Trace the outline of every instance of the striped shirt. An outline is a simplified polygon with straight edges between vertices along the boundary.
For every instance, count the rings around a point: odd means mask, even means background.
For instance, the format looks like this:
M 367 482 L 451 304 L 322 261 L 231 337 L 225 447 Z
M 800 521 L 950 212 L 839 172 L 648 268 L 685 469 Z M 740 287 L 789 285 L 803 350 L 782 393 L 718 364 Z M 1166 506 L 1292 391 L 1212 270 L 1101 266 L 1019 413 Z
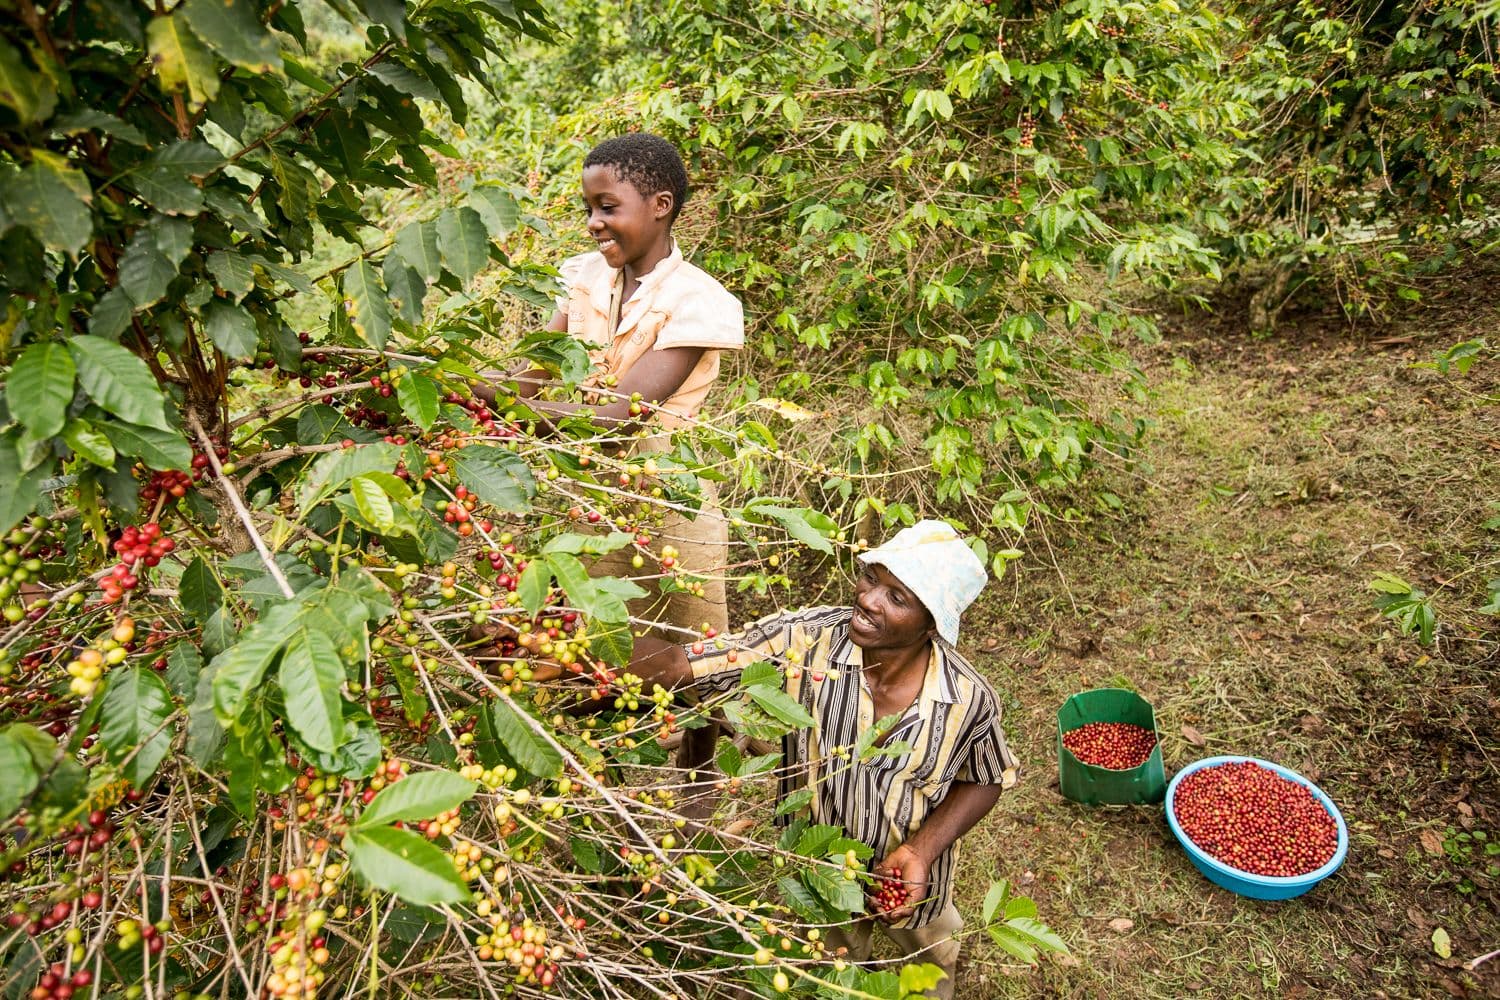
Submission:
M 944 798 L 953 782 L 1012 786 L 1017 765 L 1005 742 L 997 697 L 987 681 L 948 644 L 935 639 L 920 694 L 890 730 L 883 745 L 909 744 L 908 753 L 875 755 L 860 762 L 857 743 L 875 724 L 873 697 L 864 678 L 862 652 L 848 637 L 850 607 L 820 607 L 767 616 L 742 632 L 705 645 L 703 653 L 688 653 L 698 697 L 735 690 L 745 666 L 768 660 L 783 673 L 785 690 L 807 710 L 815 725 L 783 736 L 782 797 L 807 786 L 815 789 L 810 805 L 812 821 L 842 826 L 846 833 L 870 846 L 879 861 L 911 837 Z M 931 866 L 929 895 L 902 926 L 918 928 L 933 920 L 950 903 L 957 846 L 955 842 Z

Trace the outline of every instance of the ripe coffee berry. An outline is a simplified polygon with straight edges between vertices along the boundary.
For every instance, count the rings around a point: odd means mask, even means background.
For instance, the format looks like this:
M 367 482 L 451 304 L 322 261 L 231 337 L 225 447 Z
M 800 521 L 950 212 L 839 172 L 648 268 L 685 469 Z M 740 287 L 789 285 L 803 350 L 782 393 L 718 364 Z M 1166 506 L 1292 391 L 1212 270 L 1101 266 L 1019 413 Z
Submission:
M 911 894 L 902 879 L 900 868 L 892 868 L 890 876 L 881 878 L 877 886 L 874 898 L 877 906 L 884 912 L 893 911 L 905 906 L 910 902 Z
M 1338 827 L 1329 812 L 1306 787 L 1258 764 L 1246 761 L 1205 767 L 1182 778 L 1174 795 L 1174 815 L 1183 832 L 1204 852 L 1235 869 L 1262 876 L 1289 877 L 1311 873 L 1332 859 L 1338 844 Z
M 1139 766 L 1148 760 L 1157 742 L 1156 734 L 1151 730 L 1128 723 L 1104 722 L 1091 722 L 1063 734 L 1063 744 L 1080 761 L 1086 764 L 1116 770 L 1128 770 Z

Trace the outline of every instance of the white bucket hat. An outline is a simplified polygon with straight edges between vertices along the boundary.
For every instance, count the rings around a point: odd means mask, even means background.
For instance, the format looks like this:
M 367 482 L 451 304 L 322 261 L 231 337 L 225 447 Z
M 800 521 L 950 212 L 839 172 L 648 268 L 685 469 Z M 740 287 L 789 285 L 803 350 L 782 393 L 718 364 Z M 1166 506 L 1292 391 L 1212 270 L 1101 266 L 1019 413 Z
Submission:
M 863 563 L 883 565 L 918 597 L 932 616 L 941 637 L 951 645 L 956 645 L 961 614 L 981 592 L 988 579 L 984 565 L 952 527 L 945 522 L 928 519 L 903 529 L 880 546 L 857 556 Z

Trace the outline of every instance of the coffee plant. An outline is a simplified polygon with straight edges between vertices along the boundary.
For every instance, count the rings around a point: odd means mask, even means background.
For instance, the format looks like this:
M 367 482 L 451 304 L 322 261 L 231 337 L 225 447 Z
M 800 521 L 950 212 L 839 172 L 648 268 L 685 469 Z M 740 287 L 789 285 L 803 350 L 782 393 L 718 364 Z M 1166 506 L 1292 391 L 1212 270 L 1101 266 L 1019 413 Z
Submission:
M 1124 348 L 1156 330 L 1132 300 L 1136 290 L 1218 273 L 1219 259 L 1206 236 L 1229 231 L 1219 197 L 1252 196 L 1256 181 L 1232 176 L 1236 137 L 1254 124 L 1254 107 L 1221 86 L 1221 40 L 1240 26 L 1208 4 L 1072 2 L 1052 5 L 964 0 L 873 5 L 837 0 L 705 4 L 695 0 L 624 13 L 621 4 L 565 5 L 560 13 L 575 41 L 508 70 L 514 91 L 539 95 L 561 113 L 554 125 L 520 113 L 495 119 L 496 139 L 463 147 L 475 160 L 523 148 L 542 196 L 568 203 L 582 136 L 640 125 L 667 134 L 686 151 L 706 206 L 689 203 L 682 227 L 713 226 L 704 265 L 744 295 L 755 344 L 740 363 L 746 398 L 795 399 L 808 416 L 837 412 L 839 421 L 797 421 L 788 439 L 829 469 L 817 478 L 786 476 L 756 463 L 742 469 L 741 488 L 795 492 L 810 504 L 866 518 L 863 533 L 912 520 L 933 498 L 999 542 L 1013 543 L 1039 505 L 1060 515 L 1082 499 L 1081 478 L 1092 462 L 1129 459 L 1144 428 L 1132 412 L 1143 385 Z M 997 572 L 1018 552 L 997 544 L 992 555 Z
M 644 461 L 621 449 L 621 433 L 575 417 L 544 433 L 501 376 L 480 375 L 496 363 L 545 367 L 566 394 L 589 370 L 581 344 L 504 322 L 552 295 L 551 271 L 512 259 L 503 246 L 542 226 L 524 189 L 454 171 L 447 133 L 468 120 L 495 60 L 522 34 L 545 39 L 552 22 L 531 0 L 332 3 L 187 0 L 171 8 L 108 0 L 38 6 L 23 0 L 0 29 L 0 249 L 6 335 L 0 437 L 0 867 L 5 881 L 1 995 L 13 997 L 658 996 L 781 994 L 903 998 L 931 987 L 933 966 L 866 972 L 827 950 L 826 928 L 865 909 L 871 849 L 773 799 L 778 754 L 747 756 L 726 743 L 711 777 L 669 769 L 665 741 L 722 706 L 744 736 L 772 740 L 809 722 L 768 663 L 747 668 L 742 691 L 688 711 L 624 671 L 636 632 L 625 603 L 646 590 L 701 586 L 654 529 L 667 509 L 700 510 L 700 484 L 755 464 L 819 471 L 818 461 L 786 452 L 765 420 L 711 421 Z M 723 511 L 738 535 L 735 579 L 764 588 L 782 555 L 803 551 L 838 563 L 848 527 L 781 498 L 754 495 Z M 1021 958 L 1063 948 L 1024 900 L 1008 899 L 984 921 Z M 689 826 L 682 805 L 711 781 L 726 802 L 779 814 L 781 826 Z M 589 576 L 593 557 L 632 548 L 636 580 Z M 501 387 L 494 409 L 472 394 L 481 377 Z M 476 349 L 498 337 L 508 355 Z

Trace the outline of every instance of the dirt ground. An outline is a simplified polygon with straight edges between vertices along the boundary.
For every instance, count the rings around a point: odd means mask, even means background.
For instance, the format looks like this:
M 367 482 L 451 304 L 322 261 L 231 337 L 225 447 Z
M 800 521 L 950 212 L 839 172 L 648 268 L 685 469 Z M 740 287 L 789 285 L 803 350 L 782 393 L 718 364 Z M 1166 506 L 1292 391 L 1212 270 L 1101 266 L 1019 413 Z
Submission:
M 1379 327 L 1351 327 L 1331 308 L 1287 312 L 1277 335 L 1257 339 L 1244 332 L 1239 310 L 1166 319 L 1166 339 L 1139 352 L 1151 384 L 1154 428 L 1141 464 L 1104 473 L 1108 488 L 1125 501 L 1125 513 L 1032 531 L 1029 558 L 966 617 L 964 646 L 1009 702 L 1007 731 L 1028 769 L 1022 783 L 967 840 L 961 906 L 973 923 L 990 878 L 1009 878 L 1035 899 L 1045 920 L 1071 945 L 1073 955 L 1029 971 L 974 934 L 960 972 L 959 997 L 1365 997 L 1500 996 L 1500 958 L 1467 972 L 1462 963 L 1500 947 L 1500 847 L 1500 767 L 1500 621 L 1480 614 L 1486 580 L 1500 573 L 1500 512 L 1500 362 L 1448 377 L 1412 366 L 1468 336 L 1493 336 L 1500 310 L 1489 292 L 1500 272 L 1429 290 L 1422 308 Z M 1296 901 L 1254 902 L 1213 887 L 1192 868 L 1157 807 L 1082 808 L 1063 799 L 1057 786 L 1055 711 L 1070 693 L 1100 686 L 1132 686 L 1155 704 L 1168 773 L 1201 757 L 1238 752 L 1283 762 L 1316 780 L 1336 800 L 1351 828 L 1350 856 L 1336 875 Z M 1373 605 L 1368 583 L 1378 570 L 1396 573 L 1433 596 L 1441 628 L 1432 648 L 1399 634 Z M 1452 957 L 1437 955 L 1432 935 L 1441 927 L 1451 939 Z

